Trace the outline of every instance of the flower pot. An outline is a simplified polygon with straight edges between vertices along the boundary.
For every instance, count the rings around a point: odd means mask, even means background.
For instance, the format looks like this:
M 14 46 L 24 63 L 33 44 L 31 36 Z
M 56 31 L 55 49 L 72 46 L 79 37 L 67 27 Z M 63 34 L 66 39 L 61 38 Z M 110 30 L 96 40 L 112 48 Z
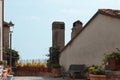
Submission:
M 92 80 L 106 80 L 107 79 L 106 75 L 101 75 L 89 74 L 89 79 Z
M 120 70 L 120 64 L 118 64 L 118 61 L 114 58 L 109 58 L 108 65 L 111 71 L 112 70 Z
M 48 68 L 44 68 L 44 72 L 48 72 Z
M 53 77 L 60 77 L 60 70 L 61 72 L 60 68 L 52 68 L 52 73 Z

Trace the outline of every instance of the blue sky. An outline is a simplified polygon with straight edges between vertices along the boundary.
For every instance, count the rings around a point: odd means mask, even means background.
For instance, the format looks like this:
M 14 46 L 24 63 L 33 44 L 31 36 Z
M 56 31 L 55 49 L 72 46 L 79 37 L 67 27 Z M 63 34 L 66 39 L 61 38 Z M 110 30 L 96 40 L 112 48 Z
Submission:
M 49 47 L 53 46 L 52 45 L 52 29 L 51 29 L 53 20 L 54 21 L 61 21 L 65 22 L 65 43 L 66 45 L 69 41 L 71 36 L 71 30 L 73 22 L 77 21 L 75 20 L 79 20 L 84 23 L 82 24 L 84 25 L 88 22 L 91 17 L 96 13 L 98 9 L 104 8 L 109 9 L 119 9 L 120 11 L 120 0 L 4 0 L 4 20 L 8 22 L 11 21 L 16 25 L 12 28 L 13 32 L 12 43 L 12 48 L 18 51 L 21 57 L 21 59 L 47 59 L 46 54 L 50 53 L 49 52 Z

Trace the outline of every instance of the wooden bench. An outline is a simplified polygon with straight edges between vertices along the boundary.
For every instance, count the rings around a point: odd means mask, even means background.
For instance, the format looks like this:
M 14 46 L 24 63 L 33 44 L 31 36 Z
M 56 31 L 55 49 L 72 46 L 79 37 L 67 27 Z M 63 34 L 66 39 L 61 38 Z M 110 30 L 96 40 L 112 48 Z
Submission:
M 75 79 L 76 76 L 83 76 L 84 71 L 85 69 L 85 65 L 83 64 L 79 65 L 77 64 L 74 64 L 70 65 L 70 66 L 67 72 L 63 72 L 63 79 L 66 75 L 67 76 L 71 78 Z

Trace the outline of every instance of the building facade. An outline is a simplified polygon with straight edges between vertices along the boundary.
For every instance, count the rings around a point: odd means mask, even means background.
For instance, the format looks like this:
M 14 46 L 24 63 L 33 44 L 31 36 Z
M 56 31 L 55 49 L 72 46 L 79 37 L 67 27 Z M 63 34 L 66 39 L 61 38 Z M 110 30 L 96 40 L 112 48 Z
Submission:
M 3 27 L 4 15 L 4 10 L 3 12 L 4 6 L 4 0 L 0 0 L 0 61 L 4 60 L 3 59 Z
M 4 52 L 6 48 L 7 50 L 10 46 L 10 27 L 9 23 L 5 22 L 4 21 L 3 28 L 3 50 Z M 5 54 L 4 53 L 3 51 L 3 60 L 6 60 L 7 58 Z
M 10 37 L 9 39 L 10 35 L 9 37 L 10 29 L 10 27 L 8 23 L 6 22 L 4 22 L 4 26 L 3 29 L 4 27 L 3 32 L 3 45 L 4 49 L 7 48 L 9 48 L 9 41 Z
M 75 38 L 71 39 L 71 40 L 64 48 L 61 52 L 59 59 L 61 66 L 62 66 L 67 70 L 71 64 L 84 64 L 88 65 L 97 64 L 101 64 L 103 59 L 104 54 L 109 51 L 110 52 L 116 50 L 116 48 L 119 48 L 120 50 L 120 33 L 119 35 L 120 29 L 120 10 L 102 9 L 101 9 L 97 11 L 97 12 L 88 22 L 77 35 Z

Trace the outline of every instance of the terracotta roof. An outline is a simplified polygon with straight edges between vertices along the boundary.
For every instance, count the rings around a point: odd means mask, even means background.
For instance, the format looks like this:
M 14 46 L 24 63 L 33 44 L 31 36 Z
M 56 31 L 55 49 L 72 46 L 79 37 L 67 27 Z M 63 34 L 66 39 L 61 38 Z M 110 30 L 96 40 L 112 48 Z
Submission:
M 120 18 L 120 10 L 107 9 L 99 9 L 98 12 L 102 14 L 111 16 L 118 17 Z

